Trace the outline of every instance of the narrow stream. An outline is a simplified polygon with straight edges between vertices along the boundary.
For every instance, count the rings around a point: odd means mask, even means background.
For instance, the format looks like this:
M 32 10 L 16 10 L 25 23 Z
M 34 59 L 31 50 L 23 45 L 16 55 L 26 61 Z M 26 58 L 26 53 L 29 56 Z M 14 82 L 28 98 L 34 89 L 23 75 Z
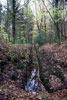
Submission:
M 30 93 L 32 94 L 36 94 L 37 91 L 41 91 L 41 90 L 38 80 L 36 79 L 37 73 L 36 69 L 35 68 L 32 72 L 30 77 L 28 81 L 26 87 L 25 85 L 25 90 Z

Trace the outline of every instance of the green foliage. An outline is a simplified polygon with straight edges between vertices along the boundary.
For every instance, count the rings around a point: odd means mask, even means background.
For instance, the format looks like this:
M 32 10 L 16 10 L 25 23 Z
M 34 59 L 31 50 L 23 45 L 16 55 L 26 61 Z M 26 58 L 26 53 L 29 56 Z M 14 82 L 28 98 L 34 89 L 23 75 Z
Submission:
M 11 52 L 10 54 L 10 58 L 11 62 L 13 62 L 14 64 L 15 58 Z
M 3 36 L 4 40 L 8 40 L 8 34 L 7 33 L 3 33 Z
M 44 96 L 43 93 L 42 95 L 41 93 L 40 96 L 43 100 Z
M 12 39 L 9 43 L 11 46 L 13 43 Z
M 39 13 L 36 17 L 37 17 L 37 19 L 43 18 L 44 16 L 48 18 L 50 17 L 48 16 L 47 12 L 44 11 L 44 8 L 43 11 Z
M 54 17 L 54 21 L 57 22 L 59 22 L 62 18 L 62 13 L 64 13 L 60 10 L 59 6 L 58 8 L 54 7 L 53 9 L 52 7 L 52 13 L 53 11 L 52 16 Z
M 16 39 L 16 43 L 20 43 L 19 44 L 21 43 L 24 44 L 29 42 L 30 40 L 31 42 L 32 36 L 33 32 L 32 34 L 33 28 L 33 24 L 34 26 L 33 20 L 34 16 L 31 10 L 31 9 L 26 6 L 25 6 L 23 7 L 22 8 L 23 15 L 22 18 L 19 14 L 16 16 L 16 20 L 19 20 L 19 21 L 16 21 L 17 25 L 16 24 L 17 30 L 16 28 L 17 32 Z M 19 24 L 19 22 L 20 20 L 20 23 L 22 19 L 22 23 Z M 18 28 L 19 26 L 19 30 Z M 20 11 L 20 13 L 21 13 L 21 12 Z
M 17 48 L 18 47 L 14 46 L 14 49 L 17 50 Z
M 62 9 L 64 7 L 60 6 L 59 6 L 55 4 L 57 2 L 54 2 L 54 7 L 52 7 L 51 3 L 48 2 L 48 0 L 45 1 L 49 3 L 46 4 L 46 8 L 45 6 L 42 1 L 43 0 L 36 0 L 38 1 L 32 0 L 31 2 L 27 1 L 25 3 L 23 6 L 21 6 L 19 1 L 17 0 L 16 1 L 16 9 L 17 7 L 16 11 L 16 13 L 17 11 L 15 20 L 16 36 L 16 40 L 15 38 L 16 42 L 14 43 L 18 44 L 23 43 L 21 44 L 31 43 L 33 38 L 34 42 L 39 44 L 40 46 L 45 44 L 47 42 L 52 43 L 57 42 L 57 44 L 60 44 L 60 39 L 61 35 L 60 34 L 59 36 L 60 32 L 58 29 L 57 27 L 56 30 L 58 30 L 57 32 L 55 32 L 54 28 L 55 29 L 54 23 L 55 21 L 55 26 L 57 22 L 59 28 L 60 24 L 58 23 L 63 20 L 64 20 L 65 17 L 67 13 Z M 9 0 L 8 1 L 7 9 L 9 6 L 9 11 L 8 9 L 3 11 L 3 23 L 2 23 L 4 27 L 4 31 L 7 33 L 2 35 L 5 37 L 4 38 L 3 40 L 6 39 L 4 40 L 9 41 L 9 44 L 13 44 L 12 37 L 12 27 L 11 29 L 12 23 L 12 2 L 13 1 Z M 32 2 L 34 7 L 36 3 L 37 8 L 36 6 L 35 9 L 34 13 L 30 6 L 33 6 L 28 4 L 31 4 Z M 38 23 L 40 31 L 40 36 L 39 33 L 38 35 L 39 31 L 37 28 L 37 20 L 38 22 Z M 37 35 L 35 37 L 35 39 L 33 35 L 35 31 L 35 33 L 37 33 Z M 54 31 L 52 33 L 53 33 L 52 36 L 51 34 L 50 36 L 51 32 L 49 33 L 50 30 Z M 56 35 L 54 35 L 53 34 L 56 34 L 57 34 L 57 38 L 56 40 Z M 1 33 L 0 37 L 1 35 L 1 38 L 3 38 Z M 46 34 L 47 32 L 47 35 L 44 36 L 44 34 Z M 32 7 L 33 9 L 35 8 L 33 7 Z M 0 32 L 3 33 L 4 33 L 4 32 Z M 48 12 L 47 10 L 48 8 Z M 54 22 L 53 20 L 54 19 Z
M 42 32 L 42 35 L 41 33 L 37 35 L 34 39 L 35 43 L 38 43 L 40 47 L 41 46 L 45 44 L 45 36 Z

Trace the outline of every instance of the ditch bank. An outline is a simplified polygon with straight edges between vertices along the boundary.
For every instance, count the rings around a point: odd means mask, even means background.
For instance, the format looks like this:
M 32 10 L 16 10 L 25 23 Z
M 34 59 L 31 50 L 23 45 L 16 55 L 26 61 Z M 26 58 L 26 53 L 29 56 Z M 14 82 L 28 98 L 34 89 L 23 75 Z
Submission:
M 63 57 L 59 57 L 60 59 L 65 56 L 66 57 L 66 45 L 60 46 L 60 50 L 59 51 L 58 47 L 53 45 L 53 47 L 50 45 L 48 46 L 48 43 L 47 45 L 42 47 L 38 49 L 37 45 L 35 49 L 33 49 L 33 53 L 31 53 L 31 51 L 30 47 L 26 47 L 22 45 L 9 45 L 5 43 L 1 43 L 0 46 L 0 99 L 3 100 L 25 100 L 29 99 L 30 100 L 35 100 L 33 99 L 40 100 L 38 99 L 44 100 L 48 99 L 49 100 L 51 99 L 64 100 L 60 98 L 66 98 L 67 92 L 66 87 L 62 88 L 62 91 L 60 88 L 60 91 L 56 91 L 53 93 L 48 93 L 49 91 L 56 90 L 58 90 L 58 87 L 55 89 L 56 85 L 56 81 L 59 86 L 59 87 L 64 85 L 63 84 L 66 79 L 66 70 L 67 70 L 66 66 L 64 67 L 63 67 L 64 65 L 60 67 L 62 74 L 63 75 L 58 74 L 63 78 L 58 77 L 54 74 L 51 73 L 57 70 L 53 68 L 54 67 L 52 66 L 57 65 L 60 63 L 53 62 L 55 58 L 55 62 L 58 57 L 54 56 L 55 53 L 59 53 L 57 54 Z M 25 91 L 25 86 L 26 86 L 28 81 L 31 76 L 32 72 L 35 67 L 37 71 L 38 69 L 38 73 L 36 79 L 39 81 L 40 85 L 41 88 L 43 83 L 45 89 L 47 89 L 43 92 L 44 91 L 39 91 L 35 94 L 31 94 L 31 93 Z M 64 64 L 66 64 L 66 58 L 64 60 Z M 62 50 L 61 55 L 60 52 L 61 48 Z M 51 67 L 53 69 L 51 71 Z M 49 47 L 51 48 L 49 49 L 48 47 Z M 39 62 L 38 60 L 39 57 Z M 53 63 L 50 62 L 52 61 Z M 36 50 L 37 48 L 37 52 Z M 63 51 L 63 55 L 62 53 Z M 36 67 L 37 65 L 37 69 Z M 39 65 L 40 64 L 42 65 Z M 50 68 L 50 71 L 49 69 Z

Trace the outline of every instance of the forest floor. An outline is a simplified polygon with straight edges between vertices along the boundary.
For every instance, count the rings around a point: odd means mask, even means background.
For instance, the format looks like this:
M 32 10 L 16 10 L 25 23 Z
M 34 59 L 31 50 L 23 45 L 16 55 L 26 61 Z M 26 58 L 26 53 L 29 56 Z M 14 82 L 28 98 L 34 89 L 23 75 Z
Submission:
M 30 66 L 29 67 L 30 63 L 29 58 L 30 53 L 29 50 L 29 46 L 28 48 L 23 45 L 10 45 L 6 43 L 0 43 L 0 100 L 67 100 L 67 85 L 66 83 L 64 87 L 64 83 L 65 82 L 67 82 L 67 44 L 63 44 L 58 47 L 57 45 L 47 44 L 46 45 L 41 47 L 42 48 L 39 48 L 41 64 L 43 68 L 42 67 L 43 71 L 43 75 L 45 78 L 45 75 L 48 77 L 50 77 L 50 81 L 51 89 L 55 89 L 55 90 L 57 89 L 58 90 L 53 93 L 49 93 L 47 90 L 44 92 L 39 92 L 34 95 L 31 94 L 26 92 L 24 89 L 25 86 L 27 82 L 27 80 L 29 76 Z M 55 76 L 55 73 L 52 75 L 50 72 L 55 72 L 56 72 L 57 69 L 61 71 L 62 73 L 62 76 L 61 74 L 58 75 L 58 73 Z M 57 76 L 61 75 L 61 77 L 58 78 L 57 77 Z M 65 77 L 64 82 L 61 82 L 64 80 L 63 79 Z M 48 71 L 44 71 L 46 70 L 48 69 Z M 49 76 L 49 72 L 50 74 L 50 76 Z M 60 89 L 57 88 L 60 87 Z M 63 78 L 63 74 L 64 76 Z M 61 78 L 61 81 L 60 79 Z

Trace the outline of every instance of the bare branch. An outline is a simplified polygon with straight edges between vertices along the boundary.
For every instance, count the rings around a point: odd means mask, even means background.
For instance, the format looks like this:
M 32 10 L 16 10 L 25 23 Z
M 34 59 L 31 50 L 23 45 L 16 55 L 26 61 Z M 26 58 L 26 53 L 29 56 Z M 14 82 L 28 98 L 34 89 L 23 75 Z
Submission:
M 43 3 L 46 9 L 54 23 L 55 23 L 55 21 L 51 14 L 47 8 L 46 4 L 45 6 L 44 0 L 42 0 Z

